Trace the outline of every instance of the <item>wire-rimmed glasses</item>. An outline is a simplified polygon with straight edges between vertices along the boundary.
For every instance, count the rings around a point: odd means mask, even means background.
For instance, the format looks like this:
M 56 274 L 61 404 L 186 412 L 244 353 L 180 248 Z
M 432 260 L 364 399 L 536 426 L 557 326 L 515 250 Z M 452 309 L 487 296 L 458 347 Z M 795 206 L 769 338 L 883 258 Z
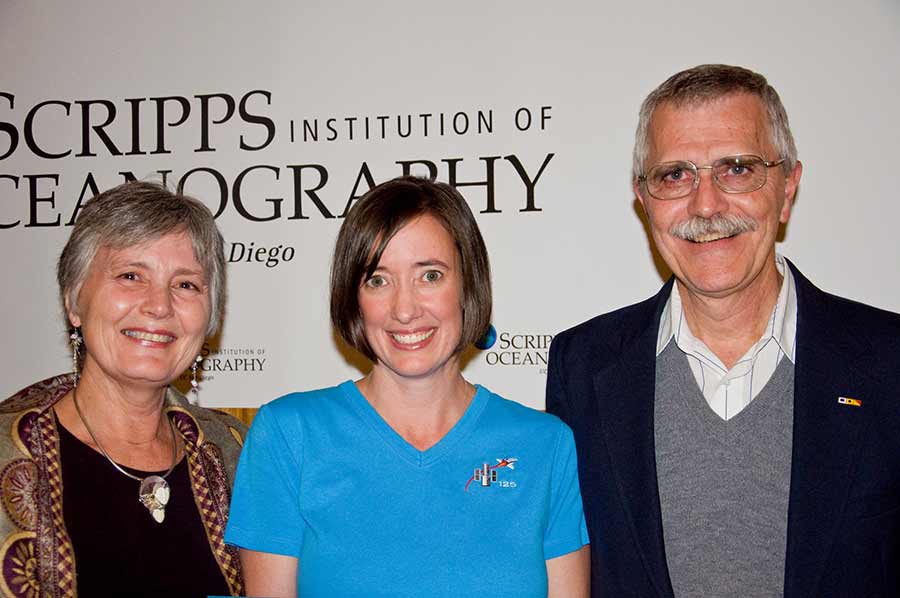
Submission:
M 745 154 L 723 157 L 706 166 L 698 166 L 689 160 L 666 162 L 655 165 L 644 175 L 638 176 L 638 181 L 643 184 L 650 195 L 657 199 L 668 200 L 678 199 L 690 195 L 700 184 L 699 170 L 711 170 L 713 181 L 723 192 L 732 194 L 754 192 L 766 184 L 768 168 L 782 164 L 786 159 L 782 158 L 772 161 L 767 161 L 757 155 Z

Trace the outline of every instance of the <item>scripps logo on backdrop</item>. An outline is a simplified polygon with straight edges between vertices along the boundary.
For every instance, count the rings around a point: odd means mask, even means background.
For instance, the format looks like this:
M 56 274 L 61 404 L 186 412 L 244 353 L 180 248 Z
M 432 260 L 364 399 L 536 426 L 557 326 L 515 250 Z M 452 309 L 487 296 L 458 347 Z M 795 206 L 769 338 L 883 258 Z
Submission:
M 236 94 L 226 92 L 112 99 L 25 99 L 0 89 L 0 188 L 6 200 L 0 208 L 0 229 L 72 226 L 86 199 L 119 183 L 149 176 L 205 202 L 217 218 L 224 214 L 249 222 L 292 221 L 324 222 L 345 217 L 354 202 L 378 182 L 402 175 L 414 174 L 442 180 L 459 189 L 477 214 L 532 214 L 542 212 L 539 189 L 556 152 L 533 148 L 533 143 L 552 126 L 552 106 L 466 107 L 449 111 L 425 110 L 412 113 L 333 114 L 313 115 L 279 113 L 273 91 L 258 89 Z M 427 147 L 430 139 L 484 138 L 486 147 L 499 145 L 488 138 L 503 133 L 501 146 L 508 147 L 511 139 L 530 139 L 531 148 L 516 152 L 483 150 L 468 156 L 437 156 L 409 144 L 415 139 Z M 371 150 L 371 157 L 352 164 L 326 164 L 309 157 L 319 148 L 337 144 L 359 145 Z M 83 167 L 77 175 L 54 173 L 52 165 L 60 160 Z M 36 171 L 11 173 L 1 165 L 15 159 Z M 235 165 L 234 154 L 264 157 Z
M 201 350 L 201 358 L 198 375 L 201 391 L 204 382 L 210 382 L 220 377 L 227 377 L 232 374 L 243 376 L 262 373 L 267 365 L 267 350 L 261 346 L 245 347 L 215 347 L 205 342 Z M 179 389 L 190 390 L 190 382 L 192 378 L 192 373 L 190 369 L 179 376 Z
M 260 346 L 244 347 L 213 347 L 208 343 L 204 343 L 201 353 L 202 359 L 200 366 L 203 380 L 213 380 L 220 375 L 233 373 L 242 375 L 257 374 L 264 371 L 267 363 L 267 352 L 265 348 Z
M 485 335 L 476 343 L 476 347 L 484 351 L 484 359 L 487 364 L 493 366 L 504 366 L 537 367 L 541 373 L 546 373 L 548 361 L 548 351 L 554 335 L 536 332 L 502 331 L 498 333 L 496 329 L 492 323 Z

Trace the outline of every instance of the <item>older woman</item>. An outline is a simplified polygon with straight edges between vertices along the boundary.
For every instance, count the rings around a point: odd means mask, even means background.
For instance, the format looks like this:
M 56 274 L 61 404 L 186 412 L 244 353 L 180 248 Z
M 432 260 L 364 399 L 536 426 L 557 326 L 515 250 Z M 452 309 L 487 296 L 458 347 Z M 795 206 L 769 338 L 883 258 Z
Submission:
M 65 314 L 70 326 L 75 372 L 36 383 L 0 404 L 0 486 L 4 508 L 0 516 L 0 594 L 7 596 L 199 596 L 243 593 L 237 552 L 223 543 L 231 482 L 244 431 L 237 419 L 191 405 L 170 383 L 197 360 L 205 337 L 215 332 L 223 312 L 225 264 L 222 239 L 208 209 L 199 202 L 150 183 L 133 182 L 105 191 L 85 204 L 58 262 L 58 281 Z
M 249 595 L 319 597 L 492 596 L 577 598 L 588 594 L 588 551 L 571 431 L 555 417 L 526 408 L 465 380 L 460 372 L 460 353 L 487 330 L 491 311 L 490 277 L 486 249 L 474 219 L 463 198 L 450 186 L 404 177 L 373 188 L 351 211 L 339 232 L 332 269 L 330 317 L 345 340 L 374 362 L 371 372 L 360 380 L 317 391 L 287 395 L 262 408 L 254 421 L 240 462 L 226 541 L 240 546 Z

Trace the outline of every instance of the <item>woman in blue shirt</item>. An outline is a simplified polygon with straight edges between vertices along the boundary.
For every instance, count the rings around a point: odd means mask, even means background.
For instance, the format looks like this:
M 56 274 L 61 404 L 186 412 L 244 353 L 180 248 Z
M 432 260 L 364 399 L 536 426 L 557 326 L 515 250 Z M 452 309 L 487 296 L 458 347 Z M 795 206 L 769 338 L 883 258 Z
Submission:
M 254 421 L 239 464 L 226 540 L 240 547 L 248 594 L 271 596 L 436 596 L 459 597 L 475 592 L 516 597 L 587 597 L 589 558 L 571 431 L 559 419 L 506 400 L 468 381 L 461 375 L 460 354 L 488 330 L 491 311 L 490 275 L 486 248 L 473 216 L 461 195 L 448 185 L 406 176 L 377 186 L 361 198 L 343 223 L 336 245 L 331 278 L 331 319 L 340 336 L 375 364 L 365 377 L 330 388 L 287 395 L 262 408 Z

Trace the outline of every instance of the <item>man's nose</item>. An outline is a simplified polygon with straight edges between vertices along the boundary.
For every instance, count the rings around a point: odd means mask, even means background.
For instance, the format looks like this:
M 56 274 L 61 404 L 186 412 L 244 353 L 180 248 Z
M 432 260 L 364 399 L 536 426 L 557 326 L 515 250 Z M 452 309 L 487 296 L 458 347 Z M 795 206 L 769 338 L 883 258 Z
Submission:
M 709 218 L 715 215 L 726 211 L 728 206 L 726 195 L 718 186 L 713 178 L 713 172 L 707 168 L 698 169 L 699 184 L 690 196 L 690 200 L 688 208 L 690 213 L 705 218 Z

